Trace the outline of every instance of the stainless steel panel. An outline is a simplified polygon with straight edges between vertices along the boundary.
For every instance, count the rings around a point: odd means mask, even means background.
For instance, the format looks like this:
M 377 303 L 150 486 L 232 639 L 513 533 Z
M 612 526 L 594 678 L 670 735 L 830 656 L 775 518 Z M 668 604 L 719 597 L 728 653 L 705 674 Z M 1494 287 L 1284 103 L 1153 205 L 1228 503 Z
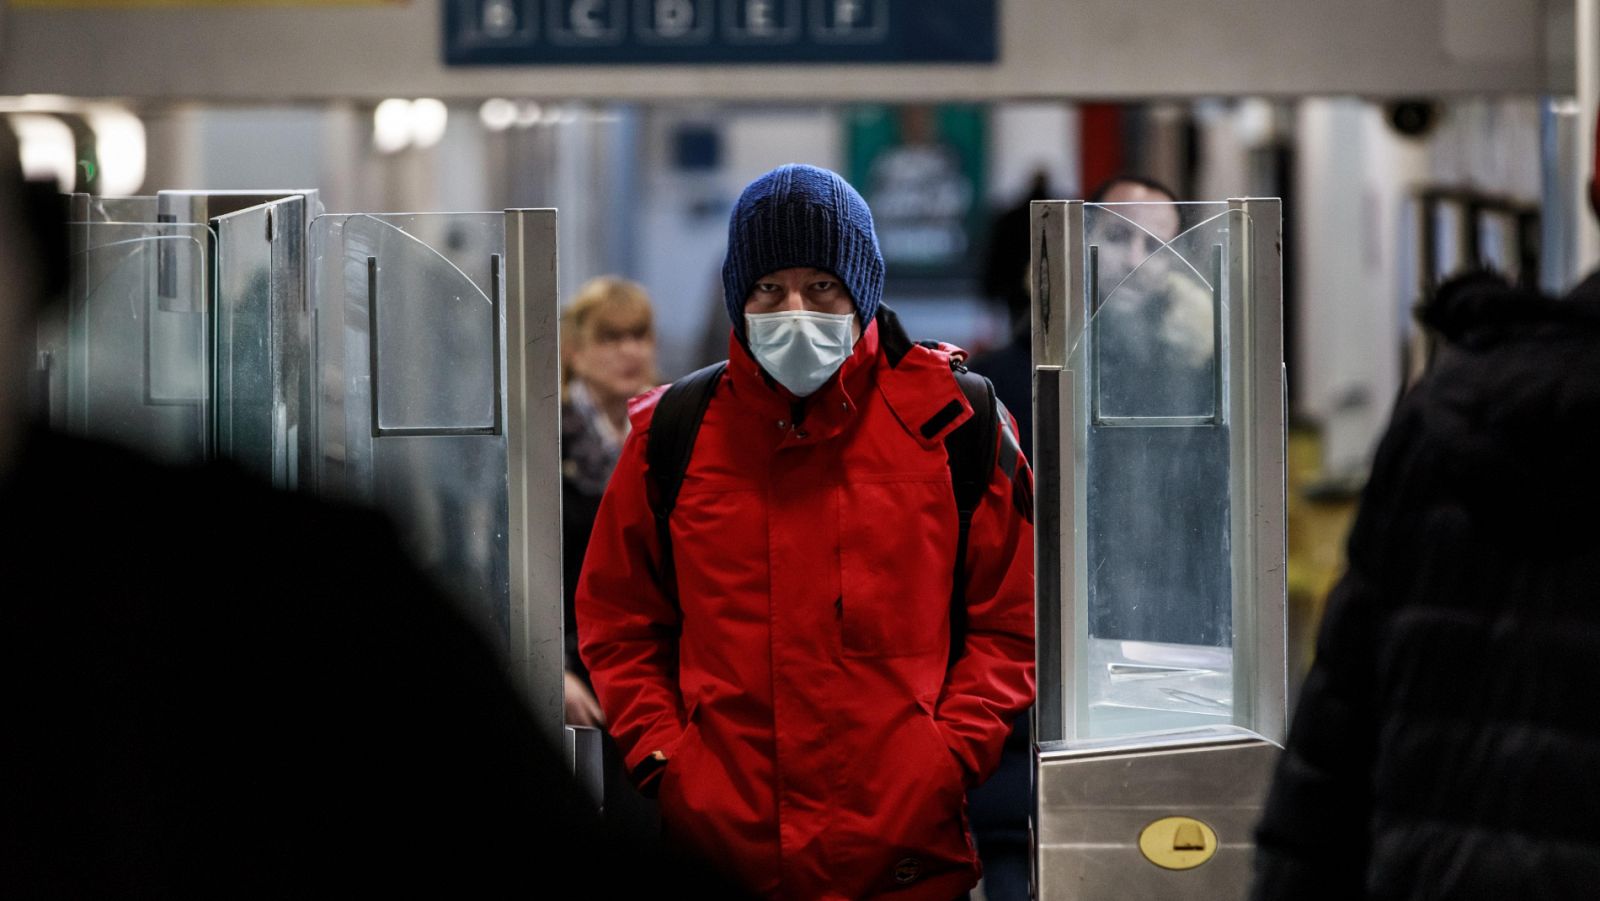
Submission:
M 67 303 L 48 305 L 38 319 L 38 364 L 43 382 L 40 414 L 51 427 L 60 430 L 68 429 L 69 357 L 68 349 L 74 325 L 80 320 L 83 302 L 83 290 L 79 287 L 86 283 L 89 265 L 88 251 L 92 197 L 84 192 L 67 195 L 67 219 L 69 284 Z
M 1045 466 L 1042 476 L 1036 469 L 1036 510 L 1043 519 L 1036 530 L 1036 609 L 1040 670 L 1035 731 L 1037 740 L 1067 739 L 1079 735 L 1084 686 L 1068 676 L 1073 660 L 1081 659 L 1083 610 L 1086 598 L 1081 588 L 1085 549 L 1080 542 L 1063 541 L 1080 521 L 1085 494 L 1082 483 L 1082 429 L 1075 413 L 1082 386 L 1079 372 L 1067 368 L 1075 342 L 1084 331 L 1085 311 L 1083 296 L 1083 203 L 1079 201 L 1036 201 L 1031 204 L 1030 265 L 1035 373 L 1035 464 Z
M 1577 125 L 1574 136 L 1577 144 L 1576 169 L 1579 181 L 1576 186 L 1581 197 L 1583 181 L 1595 171 L 1597 149 L 1594 142 L 1600 110 L 1600 0 L 1575 0 L 1575 91 L 1577 107 Z M 1600 265 L 1600 224 L 1594 217 L 1580 214 L 1574 223 L 1577 239 L 1568 262 L 1568 268 L 1574 279 Z
M 1231 311 L 1234 344 L 1230 349 L 1235 374 L 1244 376 L 1232 378 L 1229 401 L 1239 413 L 1231 438 L 1237 444 L 1234 453 L 1235 509 L 1247 513 L 1234 519 L 1235 574 L 1239 584 L 1234 597 L 1235 650 L 1234 691 L 1235 722 L 1249 723 L 1267 740 L 1281 744 L 1287 734 L 1285 469 L 1286 423 L 1282 322 L 1281 201 L 1272 197 L 1229 199 L 1234 225 L 1246 229 L 1245 240 L 1235 242 L 1240 264 L 1233 274 L 1237 301 Z
M 604 789 L 604 776 L 603 733 L 596 728 L 580 726 L 565 726 L 565 732 L 567 757 L 576 783 L 584 789 L 599 809 L 603 809 Z
M 1068 342 L 1081 331 L 1081 319 L 1074 323 L 1071 307 L 1080 291 L 1076 290 L 1070 273 L 1082 273 L 1082 201 L 1033 201 L 1030 208 L 1030 281 L 1032 289 L 1033 365 L 1063 367 L 1067 364 Z
M 1037 771 L 1038 786 L 1036 895 L 1041 901 L 1121 899 L 1241 899 L 1249 884 L 1254 828 L 1278 753 L 1275 745 L 1250 732 L 1232 727 L 1216 727 L 1191 733 L 1176 733 L 1148 742 L 1069 742 L 1042 751 Z M 1167 816 L 1186 816 L 1202 821 L 1216 832 L 1219 847 L 1211 859 L 1191 870 L 1168 870 L 1151 863 L 1139 850 L 1139 835 L 1148 824 Z
M 1589 137 L 1581 132 L 1581 109 L 1575 100 L 1550 98 L 1543 103 L 1541 129 L 1541 270 L 1539 282 L 1541 289 L 1552 294 L 1566 293 L 1584 273 L 1579 267 L 1580 246 L 1583 224 L 1590 214 L 1584 201 L 1589 173 L 1580 167 L 1581 147 Z
M 506 351 L 507 399 L 505 412 L 510 494 L 509 550 L 511 583 L 510 648 L 512 664 L 539 723 L 551 741 L 563 743 L 574 755 L 573 745 L 564 741 L 563 672 L 564 668 L 561 509 L 560 418 L 556 211 L 548 209 L 506 210 Z
M 159 216 L 166 217 L 156 221 L 204 223 L 225 215 L 293 196 L 307 197 L 309 218 L 321 212 L 316 199 L 319 193 L 314 189 L 273 189 L 269 190 L 163 190 L 157 194 L 157 211 Z
M 1063 476 L 1062 433 L 1063 424 L 1061 396 L 1072 375 L 1057 366 L 1038 366 L 1034 373 L 1034 435 L 1035 513 L 1036 531 L 1042 535 L 1059 535 L 1070 509 L 1062 511 Z M 1038 641 L 1036 645 L 1037 665 L 1036 677 L 1037 695 L 1033 710 L 1033 734 L 1039 742 L 1062 740 L 1068 736 L 1068 715 L 1076 712 L 1064 696 L 1068 683 L 1062 641 Z M 1060 541 L 1042 540 L 1035 541 L 1035 598 L 1036 636 L 1063 635 L 1063 557 L 1067 556 Z

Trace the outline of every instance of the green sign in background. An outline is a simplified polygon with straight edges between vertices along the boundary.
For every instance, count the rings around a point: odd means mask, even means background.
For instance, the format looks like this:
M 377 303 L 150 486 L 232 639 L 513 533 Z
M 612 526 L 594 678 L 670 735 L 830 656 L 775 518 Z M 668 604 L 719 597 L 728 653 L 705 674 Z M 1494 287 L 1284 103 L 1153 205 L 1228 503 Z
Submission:
M 974 105 L 871 105 L 852 108 L 847 115 L 847 176 L 871 207 L 890 279 L 969 279 L 976 276 L 986 228 L 985 185 L 986 118 L 982 108 Z

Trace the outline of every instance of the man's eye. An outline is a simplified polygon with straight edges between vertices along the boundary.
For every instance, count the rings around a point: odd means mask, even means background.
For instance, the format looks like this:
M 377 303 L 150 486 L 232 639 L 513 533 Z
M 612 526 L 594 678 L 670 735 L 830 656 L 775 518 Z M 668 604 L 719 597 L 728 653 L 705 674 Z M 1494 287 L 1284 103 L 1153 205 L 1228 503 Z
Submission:
M 813 289 L 819 293 L 832 291 L 836 288 L 837 283 L 830 281 L 820 281 L 813 284 Z

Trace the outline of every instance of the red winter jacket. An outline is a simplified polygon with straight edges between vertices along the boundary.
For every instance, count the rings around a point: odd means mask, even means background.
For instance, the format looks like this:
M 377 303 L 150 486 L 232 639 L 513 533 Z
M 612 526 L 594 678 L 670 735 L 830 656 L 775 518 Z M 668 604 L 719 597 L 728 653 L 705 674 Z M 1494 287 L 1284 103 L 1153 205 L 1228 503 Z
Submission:
M 950 602 L 958 524 L 943 438 L 973 414 L 950 370 L 948 352 L 910 344 L 897 334 L 881 352 L 879 323 L 872 323 L 843 367 L 796 412 L 793 397 L 769 381 L 742 345 L 730 341 L 730 364 L 706 412 L 670 525 L 680 604 L 670 602 L 658 583 L 660 551 L 647 493 L 645 449 L 659 389 L 634 400 L 631 432 L 598 514 L 576 598 L 581 653 L 630 770 L 659 750 L 669 757 L 658 786 L 665 827 L 766 897 L 793 899 L 952 899 L 974 885 L 980 872 L 965 823 L 965 793 L 995 768 L 1011 719 L 1031 703 L 1034 691 L 1031 474 L 1021 456 L 1004 447 L 971 527 L 966 572 L 967 633 L 960 658 L 950 667 Z

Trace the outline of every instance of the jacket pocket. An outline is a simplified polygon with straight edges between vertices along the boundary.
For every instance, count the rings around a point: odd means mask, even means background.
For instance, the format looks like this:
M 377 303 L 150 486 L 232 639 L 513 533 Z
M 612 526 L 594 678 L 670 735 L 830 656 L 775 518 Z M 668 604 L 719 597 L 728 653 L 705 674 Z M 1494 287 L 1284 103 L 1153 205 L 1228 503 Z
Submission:
M 685 713 L 685 729 L 673 745 L 661 774 L 657 797 L 662 804 L 681 802 L 681 789 L 686 770 L 690 766 L 689 755 L 697 746 L 699 741 L 697 722 L 698 702 L 692 701 Z M 669 795 L 673 801 L 668 801 Z
M 841 595 L 836 606 L 842 654 L 846 657 L 883 657 L 916 656 L 946 650 L 949 642 L 949 610 L 957 529 L 955 505 L 946 473 L 941 479 L 928 478 L 846 484 L 842 487 L 839 556 Z
M 942 769 L 943 785 L 950 787 L 964 798 L 966 787 L 966 775 L 964 767 L 951 749 L 938 725 L 931 707 L 919 698 L 917 702 L 919 718 L 925 732 L 931 736 L 930 740 L 940 752 L 937 758 L 944 765 Z
M 889 717 L 894 726 L 881 741 L 894 763 L 876 776 L 874 796 L 879 802 L 869 838 L 862 837 L 860 866 L 870 877 L 870 889 L 855 894 L 856 898 L 904 891 L 918 897 L 913 886 L 954 871 L 974 871 L 977 857 L 969 838 L 965 813 L 965 793 L 961 766 L 950 751 L 925 702 L 919 699 Z

